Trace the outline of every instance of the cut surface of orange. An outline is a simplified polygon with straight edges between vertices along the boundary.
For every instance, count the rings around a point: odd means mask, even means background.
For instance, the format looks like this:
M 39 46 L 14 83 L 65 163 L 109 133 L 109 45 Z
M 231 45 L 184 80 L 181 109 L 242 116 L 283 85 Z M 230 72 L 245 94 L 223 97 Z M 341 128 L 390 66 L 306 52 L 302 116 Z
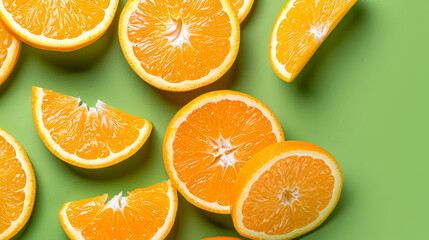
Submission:
M 343 17 L 356 2 L 358 0 L 289 0 L 282 9 L 276 20 L 271 33 L 269 48 L 269 54 L 271 65 L 278 76 L 287 82 L 292 82 L 310 59 L 319 47 Z
M 187 0 L 183 1 L 171 0 L 146 1 L 141 0 L 129 0 L 121 15 L 119 26 L 119 38 L 123 53 L 133 70 L 146 82 L 160 89 L 171 91 L 189 91 L 209 84 L 219 79 L 233 64 L 238 52 L 240 37 L 240 28 L 237 15 L 228 0 Z
M 0 2 L 0 17 L 7 26 L 19 39 L 28 44 L 41 49 L 61 51 L 71 51 L 85 46 L 93 42 L 103 35 L 112 21 L 118 5 L 119 0 L 99 0 L 95 1 L 85 0 L 52 0 L 48 1 L 34 0 L 4 0 Z
M 31 163 L 22 147 L 12 136 L 2 129 L 0 129 L 0 239 L 10 239 L 14 236 L 24 227 L 31 215 L 34 204 L 36 192 L 36 184 L 35 175 Z
M 296 141 L 287 141 L 271 145 L 259 152 L 245 165 L 237 178 L 233 191 L 232 209 L 231 213 L 235 228 L 241 235 L 253 239 L 291 239 L 311 231 L 323 222 L 335 207 L 340 197 L 343 180 L 342 172 L 335 158 L 325 150 L 315 145 L 309 143 Z
M 8 31 L 5 27 L 0 21 L 0 86 L 6 80 L 14 68 L 18 59 L 21 47 L 21 42 Z
M 33 87 L 32 102 L 33 116 L 37 130 L 41 138 L 49 150 L 59 158 L 68 163 L 77 166 L 85 168 L 100 168 L 110 166 L 126 159 L 138 151 L 148 138 L 152 129 L 152 125 L 149 121 L 127 114 L 104 103 L 99 100 L 96 105 L 97 108 L 87 108 L 86 104 L 80 104 L 80 99 L 65 95 L 41 88 Z
M 240 22 L 244 22 L 243 21 L 246 17 L 250 11 L 254 2 L 254 0 L 230 0 L 232 5 L 238 16 Z
M 62 226 L 67 235 L 73 240 L 93 240 L 110 239 L 157 240 L 165 239 L 174 224 L 178 204 L 177 193 L 169 180 L 146 188 L 137 189 L 131 192 L 125 197 L 121 193 L 113 197 L 110 201 L 106 202 L 108 195 L 106 194 L 96 197 L 64 204 L 59 213 L 59 218 Z
M 174 116 L 167 129 L 164 139 L 163 153 L 165 166 L 170 179 L 182 195 L 190 202 L 196 206 L 212 212 L 226 214 L 230 213 L 230 206 L 231 190 L 237 175 L 245 163 L 257 152 L 268 145 L 284 140 L 283 132 L 277 119 L 271 110 L 260 101 L 246 94 L 238 92 L 225 90 L 208 93 L 196 98 L 185 106 Z

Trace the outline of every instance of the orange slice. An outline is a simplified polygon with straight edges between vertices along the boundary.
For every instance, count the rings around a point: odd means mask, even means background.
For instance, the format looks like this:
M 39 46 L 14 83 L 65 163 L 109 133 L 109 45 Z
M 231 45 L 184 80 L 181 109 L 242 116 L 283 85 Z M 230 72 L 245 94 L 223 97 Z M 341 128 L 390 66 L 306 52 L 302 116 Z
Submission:
M 282 9 L 276 20 L 271 33 L 269 48 L 269 54 L 271 65 L 278 76 L 287 82 L 292 82 L 303 68 L 326 38 L 343 17 L 356 2 L 358 0 L 289 0 Z
M 33 86 L 32 104 L 33 116 L 37 130 L 41 138 L 49 150 L 59 158 L 68 163 L 77 166 L 85 168 L 100 168 L 110 166 L 127 159 L 140 149 L 150 135 L 152 129 L 152 125 L 149 121 L 127 114 L 104 103 L 99 100 L 96 105 L 97 109 L 93 108 L 88 109 L 85 103 L 80 106 L 80 99 Z
M 14 37 L 5 27 L 0 21 L 0 86 L 6 80 L 12 71 L 18 59 L 21 47 L 21 42 Z
M 30 161 L 21 145 L 9 134 L 0 128 L 0 214 L 0 239 L 10 239 L 20 231 L 24 227 L 31 215 L 34 204 L 36 192 L 36 182 L 34 172 Z
M 145 188 L 134 190 L 126 197 L 118 194 L 105 204 L 108 194 L 96 197 L 64 204 L 59 213 L 59 219 L 64 230 L 71 240 L 76 240 L 126 239 L 145 240 L 153 240 L 164 239 L 168 234 L 173 226 L 177 210 L 178 203 L 176 190 L 172 186 L 170 180 Z
M 83 0 L 67 0 L 69 1 L 57 0 L 44 1 L 40 0 L 4 0 L 0 2 L 0 15 L 3 21 L 7 26 L 19 39 L 28 44 L 41 49 L 61 51 L 71 51 L 85 46 L 93 42 L 103 35 L 112 21 L 118 5 L 119 0 L 99 0 L 95 1 Z
M 128 62 L 134 71 L 146 82 L 160 89 L 171 91 L 189 91 L 209 84 L 219 79 L 231 67 L 238 53 L 240 37 L 240 28 L 237 16 L 228 0 L 193 0 L 181 1 L 159 0 L 155 1 L 129 0 L 126 5 L 121 15 L 119 26 L 119 37 L 122 50 Z
M 230 204 L 232 189 L 236 176 L 246 162 L 257 152 L 268 145 L 284 140 L 283 132 L 279 123 L 272 111 L 265 104 L 250 96 L 236 91 L 215 91 L 198 97 L 186 105 L 174 116 L 167 129 L 164 139 L 163 151 L 165 167 L 174 185 L 187 200 L 196 206 L 212 212 L 226 214 L 230 212 Z
M 335 207 L 340 197 L 343 179 L 341 169 L 333 156 L 323 149 L 313 144 L 295 141 L 288 141 L 271 145 L 256 154 L 243 168 L 238 177 L 233 190 L 232 217 L 236 230 L 243 236 L 253 239 L 291 239 L 311 231 L 323 222 Z
M 243 21 L 247 16 L 251 9 L 254 2 L 254 0 L 230 0 L 233 6 L 233 7 L 237 14 L 240 22 L 244 22 Z

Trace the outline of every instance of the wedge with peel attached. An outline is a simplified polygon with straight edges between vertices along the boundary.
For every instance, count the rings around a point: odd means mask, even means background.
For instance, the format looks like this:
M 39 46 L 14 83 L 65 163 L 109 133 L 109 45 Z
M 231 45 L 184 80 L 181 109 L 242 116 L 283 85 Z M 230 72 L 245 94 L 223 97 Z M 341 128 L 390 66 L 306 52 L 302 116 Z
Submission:
M 118 4 L 119 0 L 99 0 L 95 1 L 85 0 L 52 0 L 48 1 L 34 0 L 4 0 L 0 2 L 0 16 L 5 25 L 22 41 L 32 46 L 42 49 L 60 51 L 69 51 L 81 48 L 93 42 L 103 35 L 110 25 L 114 17 Z
M 289 0 L 282 9 L 276 20 L 271 33 L 269 47 L 269 56 L 272 67 L 278 76 L 287 82 L 292 82 L 304 67 L 319 47 L 343 17 L 358 0 Z
M 341 170 L 335 158 L 325 150 L 315 145 L 309 143 L 296 141 L 287 141 L 271 145 L 256 154 L 243 168 L 237 178 L 233 191 L 231 210 L 232 217 L 236 230 L 243 236 L 253 239 L 269 240 L 273 239 L 291 239 L 311 231 L 322 223 L 329 215 L 335 207 L 341 194 L 343 179 Z
M 100 101 L 97 102 L 97 108 L 87 108 L 86 104 L 80 105 L 80 99 L 68 96 L 38 87 L 33 87 L 32 101 L 33 117 L 39 135 L 49 150 L 59 158 L 67 163 L 84 168 L 101 168 L 113 165 L 122 161 L 128 158 L 138 151 L 148 138 L 152 129 L 152 125 L 149 121 L 127 114 Z
M 36 183 L 34 171 L 25 151 L 21 146 L 12 136 L 2 129 L 0 129 L 0 239 L 10 239 L 14 236 L 25 226 L 31 215 L 34 204 L 36 192 Z
M 228 0 L 191 0 L 179 1 L 159 0 L 155 1 L 129 0 L 123 10 L 119 24 L 119 38 L 122 50 L 126 59 L 132 68 L 144 81 L 162 90 L 183 92 L 192 90 L 210 84 L 223 76 L 232 65 L 238 53 L 240 38 L 240 27 L 237 15 Z
M 245 18 L 246 18 L 250 11 L 254 2 L 254 0 L 230 0 L 232 5 L 238 16 L 240 22 L 243 22 Z
M 5 82 L 8 77 L 13 70 L 15 66 L 18 59 L 21 47 L 21 42 L 13 35 L 9 31 L 0 21 L 0 85 Z
M 188 201 L 198 207 L 212 212 L 226 214 L 230 213 L 230 204 L 232 189 L 236 177 L 245 163 L 257 152 L 268 145 L 284 140 L 283 132 L 277 119 L 271 110 L 260 101 L 246 94 L 238 92 L 225 90 L 212 92 L 200 96 L 188 103 L 174 116 L 167 129 L 164 137 L 163 152 L 164 161 L 167 172 L 174 185 Z
M 117 195 L 106 203 L 107 198 L 107 194 L 100 196 L 83 200 L 65 203 L 59 212 L 59 219 L 64 230 L 71 240 L 125 239 L 146 240 L 160 240 L 165 238 L 170 231 L 174 223 L 178 205 L 177 194 L 169 180 L 146 188 L 137 189 L 129 193 L 128 196 Z

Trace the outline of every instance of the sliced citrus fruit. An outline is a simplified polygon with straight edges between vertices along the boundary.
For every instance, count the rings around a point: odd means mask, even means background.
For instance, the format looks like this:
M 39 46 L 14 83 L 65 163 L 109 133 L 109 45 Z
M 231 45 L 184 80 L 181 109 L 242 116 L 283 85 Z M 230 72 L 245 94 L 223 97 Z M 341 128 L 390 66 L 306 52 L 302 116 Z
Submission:
M 5 27 L 0 21 L 0 85 L 6 80 L 12 71 L 18 59 L 21 47 L 21 42 L 14 37 Z
M 96 105 L 97 109 L 93 108 L 88 109 L 85 103 L 80 105 L 80 99 L 65 95 L 41 88 L 33 87 L 32 102 L 33 116 L 36 128 L 41 138 L 49 150 L 59 158 L 68 163 L 77 166 L 85 168 L 100 168 L 113 165 L 126 159 L 138 151 L 148 138 L 152 129 L 152 125 L 149 121 L 127 114 L 104 103 L 99 100 Z
M 10 239 L 20 231 L 24 227 L 31 215 L 34 204 L 36 192 L 36 184 L 35 175 L 30 161 L 21 145 L 9 134 L 0 128 L 0 214 L 0 239 Z
M 292 82 L 303 68 L 326 38 L 343 17 L 356 2 L 357 0 L 289 0 L 282 9 L 276 20 L 271 33 L 269 48 L 269 54 L 271 65 L 278 76 L 287 82 Z
M 306 233 L 320 225 L 328 216 L 335 207 L 339 199 L 341 193 L 343 178 L 341 170 L 333 156 L 323 149 L 310 143 L 295 141 L 287 141 L 271 145 L 256 154 L 243 168 L 238 176 L 234 187 L 231 207 L 232 218 L 236 229 L 241 235 L 254 239 L 290 239 Z
M 208 93 L 196 98 L 185 106 L 174 116 L 167 129 L 164 139 L 163 153 L 165 166 L 170 179 L 182 195 L 190 202 L 196 206 L 212 212 L 226 214 L 230 212 L 230 204 L 231 190 L 238 173 L 246 162 L 257 152 L 268 145 L 284 140 L 283 132 L 279 123 L 272 111 L 264 104 L 251 96 L 238 92 L 225 90 Z
M 178 205 L 177 192 L 172 186 L 170 181 L 166 181 L 149 187 L 135 190 L 131 192 L 125 197 L 121 193 L 113 197 L 110 201 L 106 202 L 108 195 L 106 194 L 96 197 L 64 204 L 59 213 L 59 218 L 62 226 L 67 235 L 73 240 L 125 239 L 146 240 L 155 240 L 164 239 L 170 231 L 174 223 Z
M 135 72 L 144 80 L 155 87 L 169 91 L 189 91 L 209 84 L 219 79 L 233 64 L 238 52 L 240 37 L 240 28 L 237 16 L 228 0 L 193 0 L 179 1 L 161 0 L 155 1 L 129 0 L 126 5 L 121 15 L 119 26 L 119 37 L 122 50 L 128 62 Z
M 240 22 L 244 22 L 243 21 L 247 16 L 251 9 L 254 2 L 254 0 L 230 0 L 232 5 L 238 16 Z
M 28 44 L 41 49 L 61 51 L 71 51 L 85 46 L 93 42 L 103 35 L 112 21 L 118 5 L 119 0 L 99 0 L 95 1 L 83 0 L 70 0 L 66 1 L 58 0 L 43 1 L 39 0 L 4 0 L 0 2 L 0 15 L 3 21 L 7 26 L 19 39 Z

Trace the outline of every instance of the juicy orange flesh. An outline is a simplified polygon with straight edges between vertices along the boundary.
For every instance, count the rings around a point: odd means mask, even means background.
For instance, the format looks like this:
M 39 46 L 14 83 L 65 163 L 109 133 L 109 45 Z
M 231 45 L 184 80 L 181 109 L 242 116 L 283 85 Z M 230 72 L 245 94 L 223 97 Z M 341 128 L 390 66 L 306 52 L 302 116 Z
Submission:
M 25 198 L 25 194 L 24 189 L 26 185 L 26 174 L 20 162 L 16 157 L 16 152 L 12 145 L 6 141 L 7 140 L 0 135 L 0 214 L 0 234 L 1 234 L 10 227 L 12 222 L 18 219 L 23 210 Z
M 231 3 L 233 7 L 237 14 L 238 14 L 241 8 L 243 7 L 245 0 L 230 0 Z
M 145 71 L 154 76 L 160 77 L 164 80 L 171 83 L 178 83 L 188 80 L 197 80 L 209 74 L 211 70 L 218 68 L 224 61 L 230 51 L 231 43 L 229 39 L 233 33 L 230 23 L 230 18 L 224 10 L 220 0 L 159 0 L 157 1 L 140 1 L 137 8 L 130 17 L 128 25 L 128 38 L 132 45 L 134 54 Z
M 7 57 L 8 53 L 8 49 L 11 45 L 13 40 L 13 36 L 8 32 L 2 23 L 0 23 L 0 69 L 3 65 L 3 64 Z
M 42 35 L 48 38 L 59 40 L 75 38 L 90 30 L 94 29 L 97 25 L 101 23 L 105 16 L 105 10 L 110 4 L 110 0 L 97 0 L 93 1 L 85 0 L 51 0 L 47 1 L 43 0 L 3 0 L 1 3 L 17 24 L 31 33 L 37 35 Z
M 140 130 L 146 125 L 145 120 L 135 116 L 130 115 L 102 103 L 97 104 L 98 112 L 95 109 L 89 110 L 84 106 L 79 106 L 79 99 L 54 92 L 50 90 L 43 90 L 45 94 L 43 97 L 41 109 L 43 116 L 43 124 L 50 134 L 55 143 L 59 145 L 63 150 L 71 154 L 75 154 L 79 157 L 88 160 L 104 158 L 108 157 L 112 153 L 117 153 L 122 151 L 127 147 L 133 144 L 139 138 Z
M 332 30 L 341 18 L 345 11 L 348 11 L 350 4 L 353 0 L 296 0 L 292 8 L 287 12 L 286 16 L 281 22 L 279 26 L 276 38 L 278 43 L 276 47 L 276 59 L 283 65 L 285 65 L 285 70 L 294 76 L 298 74 L 315 52 L 320 45 Z
M 110 203 L 105 204 L 107 195 L 102 196 L 70 203 L 66 211 L 67 217 L 71 225 L 75 230 L 80 231 L 83 237 L 88 240 L 103 239 L 134 239 L 138 240 L 151 239 L 165 223 L 165 219 L 167 218 L 170 206 L 170 199 L 167 194 L 169 189 L 168 183 L 164 182 L 144 189 L 138 189 L 130 193 L 124 202 L 113 204 L 114 208 Z
M 335 180 L 329 167 L 323 160 L 314 158 L 310 156 L 292 156 L 278 160 L 270 169 L 265 172 L 254 182 L 242 207 L 243 223 L 246 228 L 259 232 L 263 232 L 269 235 L 281 235 L 289 233 L 296 229 L 304 227 L 318 218 L 320 212 L 327 207 L 332 197 Z
M 221 206 L 230 206 L 231 189 L 238 173 L 246 162 L 257 152 L 263 148 L 277 141 L 271 122 L 258 108 L 248 105 L 243 101 L 223 99 L 217 102 L 210 102 L 195 110 L 187 116 L 186 120 L 181 123 L 176 132 L 173 144 L 173 151 L 174 167 L 180 180 L 184 183 L 191 194 L 208 202 L 216 202 Z

